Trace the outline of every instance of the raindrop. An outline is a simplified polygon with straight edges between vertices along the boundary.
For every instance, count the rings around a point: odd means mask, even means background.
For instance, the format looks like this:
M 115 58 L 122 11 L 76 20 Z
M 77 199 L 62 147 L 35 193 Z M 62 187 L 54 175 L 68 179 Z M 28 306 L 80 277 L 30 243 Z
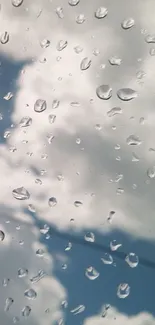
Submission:
M 40 233 L 44 234 L 44 235 L 48 233 L 50 229 L 50 227 L 46 224 L 44 224 L 43 228 L 40 229 Z
M 152 35 L 150 34 L 146 36 L 145 41 L 148 43 L 155 43 L 155 35 Z
M 44 253 L 44 250 L 40 248 L 40 250 L 39 248 L 36 252 L 36 255 L 39 257 L 43 257 Z
M 4 309 L 5 312 L 9 311 L 10 308 L 14 301 L 13 299 L 9 297 L 9 298 L 6 299 Z
M 61 40 L 60 40 L 57 45 L 57 50 L 60 51 L 61 51 L 67 47 L 68 43 L 67 41 Z
M 72 102 L 69 104 L 73 107 L 79 107 L 80 105 L 80 103 L 75 101 L 73 102 Z
M 109 265 L 113 263 L 113 257 L 108 253 L 104 253 L 104 255 L 101 259 L 101 261 L 105 264 L 109 264 Z
M 95 17 L 99 19 L 103 18 L 107 16 L 108 12 L 107 8 L 103 7 L 99 7 L 95 12 Z
M 92 55 L 98 56 L 100 53 L 99 49 L 95 48 L 92 53 L 94 54 Z
M 37 295 L 36 291 L 33 289 L 29 289 L 24 292 L 24 296 L 29 299 L 32 300 L 36 299 Z
M 46 111 L 47 105 L 46 101 L 42 99 L 38 99 L 38 101 L 37 99 L 34 105 L 34 111 L 39 113 L 44 111 L 45 109 Z
M 147 176 L 151 179 L 153 179 L 155 176 L 155 166 L 148 168 L 147 172 Z
M 95 129 L 100 131 L 102 128 L 103 127 L 99 124 L 96 124 L 95 127 Z
M 18 321 L 19 323 L 19 317 L 15 316 L 13 318 L 13 322 L 15 325 Z
M 109 63 L 112 65 L 120 66 L 122 61 L 119 57 L 115 56 L 114 56 L 109 59 Z
M 107 112 L 107 116 L 109 117 L 113 117 L 115 115 L 122 114 L 122 109 L 119 107 L 115 107 L 113 108 Z
M 139 119 L 139 124 L 142 125 L 144 125 L 145 121 L 145 119 L 146 118 L 142 117 Z
M 67 300 L 63 300 L 61 304 L 62 308 L 65 309 L 68 307 L 68 303 Z
M 31 125 L 32 123 L 32 118 L 28 116 L 26 116 L 22 118 L 19 124 L 21 128 L 22 127 L 27 127 Z
M 84 305 L 80 305 L 70 311 L 72 313 L 75 315 L 82 313 L 85 309 L 85 306 Z
M 75 207 L 79 207 L 82 206 L 83 203 L 80 201 L 75 201 L 74 204 Z
M 130 286 L 126 283 L 121 283 L 118 287 L 117 292 L 117 296 L 122 299 L 123 299 L 129 296 L 130 292 Z
M 128 101 L 133 99 L 137 97 L 137 92 L 134 90 L 130 88 L 121 88 L 123 89 L 119 89 L 117 92 L 117 96 L 120 97 L 118 98 L 124 101 Z
M 26 277 L 28 274 L 28 270 L 24 268 L 19 268 L 18 271 L 18 277 L 21 278 Z
M 59 107 L 60 101 L 56 99 L 54 99 L 52 103 L 52 109 L 55 109 Z
M 1 230 L 0 231 L 0 241 L 2 242 L 4 240 L 5 236 L 4 232 Z
M 67 264 L 62 264 L 62 269 L 65 270 L 67 269 Z
M 49 134 L 47 137 L 48 143 L 51 144 L 53 142 L 54 136 Z
M 57 7 L 55 11 L 58 17 L 58 18 L 63 19 L 64 18 L 64 14 L 63 9 L 62 7 Z
M 99 98 L 102 99 L 107 100 L 111 98 L 112 94 L 112 88 L 108 85 L 103 85 L 99 86 L 96 90 L 96 93 Z
M 12 192 L 13 197 L 19 200 L 25 200 L 30 198 L 30 194 L 29 193 L 24 187 L 19 187 L 21 188 L 14 189 Z
M 155 48 L 151 48 L 149 52 L 151 56 L 155 56 Z
M 87 232 L 84 237 L 85 240 L 89 242 L 94 242 L 95 240 L 95 234 L 94 236 L 93 232 Z
M 81 24 L 85 22 L 85 15 L 83 14 L 81 14 L 77 16 L 76 19 L 77 24 Z
M 126 29 L 124 30 L 129 29 L 134 26 L 135 22 L 133 18 L 128 18 L 124 20 L 121 25 L 123 29 Z
M 110 224 L 112 221 L 112 219 L 115 213 L 115 211 L 110 211 L 108 216 L 107 220 Z
M 103 306 L 101 318 L 102 316 L 103 318 L 106 317 L 108 309 L 110 308 L 110 305 L 108 304 L 107 304 L 103 305 Z
M 9 35 L 7 31 L 5 31 L 5 32 L 1 34 L 0 39 L 1 44 L 6 44 L 9 40 Z
M 46 274 L 43 270 L 39 270 L 38 274 L 31 278 L 30 280 L 32 283 L 33 284 L 38 282 L 43 278 L 47 275 Z
M 124 189 L 122 188 L 117 188 L 116 192 L 118 196 L 119 195 L 120 195 L 124 193 Z
M 117 240 L 112 240 L 110 243 L 110 247 L 111 251 L 115 251 L 120 247 L 123 245 L 119 243 L 118 244 Z
M 33 213 L 37 212 L 36 211 L 35 206 L 33 204 L 29 204 L 28 206 L 28 210 Z
M 82 70 L 86 70 L 90 67 L 91 63 L 91 60 L 87 57 L 86 57 L 81 61 L 80 65 L 80 69 Z
M 9 92 L 2 98 L 8 101 L 13 97 L 13 93 L 11 92 Z
M 76 139 L 76 144 L 80 145 L 79 144 L 81 143 L 81 139 L 79 138 Z
M 75 6 L 81 1 L 79 0 L 69 0 L 68 2 L 70 6 Z
M 67 247 L 66 245 L 65 251 L 70 251 L 72 247 L 72 243 L 70 242 L 68 242 Z
M 6 130 L 4 133 L 4 137 L 5 139 L 10 137 L 11 135 L 11 131 L 10 130 Z
M 23 2 L 23 0 L 12 0 L 12 5 L 15 7 L 19 7 Z
M 138 155 L 133 152 L 132 155 L 132 162 L 138 162 L 139 161 L 139 157 L 137 156 Z
M 22 310 L 22 316 L 27 317 L 29 316 L 31 312 L 31 308 L 29 306 L 25 306 Z
M 129 145 L 140 145 L 141 143 L 141 141 L 139 137 L 135 135 L 131 135 L 126 139 L 126 143 Z
M 83 50 L 83 48 L 82 47 L 78 45 L 79 46 L 74 47 L 74 50 L 76 54 L 78 54 L 82 52 Z
M 10 279 L 8 278 L 4 278 L 2 281 L 2 283 L 3 287 L 7 287 L 10 281 Z
M 57 177 L 57 178 L 59 181 L 63 181 L 64 180 L 64 176 L 61 174 L 60 173 Z
M 37 184 L 42 185 L 42 181 L 40 179 L 36 179 L 35 182 Z
M 85 272 L 85 276 L 90 280 L 94 280 L 98 278 L 100 274 L 99 273 L 94 267 L 91 266 L 87 268 Z
M 133 268 L 137 267 L 138 263 L 139 263 L 139 259 L 137 255 L 134 253 L 130 253 L 126 256 L 125 260 L 131 268 Z
M 50 207 L 53 207 L 57 205 L 57 199 L 55 197 L 51 197 L 50 199 L 49 197 L 48 204 Z
M 40 46 L 44 49 L 48 47 L 49 47 L 50 43 L 51 42 L 47 39 L 43 39 L 40 43 Z

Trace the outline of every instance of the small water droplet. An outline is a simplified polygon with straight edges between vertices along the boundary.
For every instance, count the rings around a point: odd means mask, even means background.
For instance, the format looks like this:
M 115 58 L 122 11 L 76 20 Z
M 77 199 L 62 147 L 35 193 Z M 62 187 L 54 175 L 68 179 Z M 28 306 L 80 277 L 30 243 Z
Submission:
M 67 269 L 67 264 L 65 263 L 66 264 L 62 264 L 62 269 L 65 270 Z
M 60 40 L 57 45 L 57 50 L 60 51 L 61 51 L 67 47 L 68 43 L 67 41 L 61 40 Z
M 31 312 L 31 308 L 29 306 L 25 306 L 22 310 L 22 316 L 27 317 L 29 316 Z
M 80 145 L 79 144 L 81 143 L 81 139 L 79 138 L 76 139 L 76 144 Z
M 85 18 L 86 19 L 84 14 L 81 14 L 77 16 L 76 19 L 77 24 L 83 24 L 85 22 Z
M 129 29 L 134 26 L 135 22 L 133 18 L 128 18 L 124 20 L 123 19 L 122 25 L 121 23 L 122 28 L 126 30 Z
M 38 282 L 43 278 L 47 275 L 46 274 L 43 270 L 39 270 L 38 274 L 31 278 L 30 280 L 32 283 L 33 284 Z
M 64 176 L 62 174 L 58 174 L 60 175 L 57 175 L 57 179 L 60 181 L 63 181 L 64 180 Z
M 36 184 L 42 185 L 42 181 L 41 180 L 37 178 L 35 181 Z
M 83 50 L 84 49 L 80 46 L 78 44 L 75 48 L 74 46 L 74 50 L 76 54 L 78 54 L 82 52 Z
M 139 161 L 139 157 L 137 156 L 138 155 L 133 152 L 132 155 L 132 162 L 138 162 Z
M 145 37 L 145 41 L 148 43 L 155 43 L 155 34 L 150 35 L 152 34 L 150 34 Z
M 84 305 L 80 305 L 75 308 L 69 311 L 75 315 L 82 313 L 85 309 L 85 306 Z
M 107 304 L 103 305 L 103 306 L 101 318 L 102 316 L 103 318 L 107 316 L 107 312 L 110 307 L 110 305 L 108 304 Z
M 139 124 L 142 125 L 144 125 L 145 121 L 145 119 L 146 118 L 142 117 L 139 119 Z
M 104 253 L 104 255 L 101 259 L 101 261 L 105 264 L 109 264 L 109 265 L 113 263 L 113 257 L 108 253 Z
M 85 276 L 90 280 L 94 280 L 98 278 L 100 274 L 99 273 L 94 267 L 91 266 L 87 268 L 85 272 Z
M 93 55 L 98 56 L 100 54 L 100 50 L 96 48 L 92 50 L 94 51 L 93 52 L 92 51 Z
M 151 56 L 155 56 L 155 48 L 151 48 L 149 52 Z
M 34 105 L 34 111 L 39 113 L 44 111 L 45 109 L 46 111 L 47 105 L 46 101 L 42 99 L 38 99 L 38 101 L 37 99 Z
M 87 57 L 86 57 L 81 61 L 80 65 L 80 69 L 83 70 L 87 70 L 91 65 L 91 60 Z
M 65 309 L 68 307 L 68 303 L 67 300 L 63 300 L 61 304 L 62 308 Z
M 142 141 L 141 141 L 139 137 L 135 135 L 131 135 L 126 139 L 126 143 L 129 145 L 140 145 Z
M 4 138 L 6 139 L 10 137 L 11 135 L 11 131 L 10 130 L 6 130 L 4 133 Z
M 95 234 L 94 236 L 93 232 L 87 232 L 84 237 L 85 240 L 89 242 L 94 242 L 95 240 Z
M 126 256 L 125 260 L 131 268 L 133 268 L 137 267 L 138 263 L 139 263 L 139 259 L 137 255 L 134 253 L 130 253 Z
M 44 224 L 43 228 L 40 228 L 40 233 L 44 234 L 44 235 L 48 233 L 50 229 L 50 227 L 46 224 Z
M 107 112 L 107 115 L 108 117 L 112 117 L 119 114 L 122 114 L 122 109 L 119 107 L 113 107 L 112 109 Z
M 122 188 L 117 188 L 116 193 L 118 195 L 120 195 L 124 193 L 124 189 Z
M 6 44 L 9 40 L 9 35 L 7 31 L 5 31 L 5 32 L 1 34 L 0 39 L 1 44 Z
M 130 286 L 126 283 L 122 283 L 118 286 L 117 291 L 117 296 L 122 299 L 123 299 L 129 296 L 130 292 Z
M 107 8 L 103 7 L 99 7 L 95 12 L 95 17 L 99 19 L 103 18 L 107 16 L 108 12 Z
M 12 298 L 8 297 L 5 302 L 4 311 L 7 312 L 8 312 L 10 308 L 14 301 Z
M 12 5 L 15 7 L 19 7 L 23 2 L 23 0 L 12 0 Z
M 40 42 L 40 46 L 44 49 L 50 46 L 50 41 L 48 39 L 44 39 Z
M 77 200 L 77 201 L 74 202 L 74 206 L 77 207 L 79 207 L 83 205 L 83 203 L 82 202 Z
M 147 176 L 151 179 L 155 178 L 155 166 L 148 168 L 147 172 Z
M 109 59 L 109 63 L 112 65 L 120 66 L 122 61 L 119 57 L 115 56 L 113 56 Z
M 43 257 L 44 253 L 45 253 L 43 249 L 39 248 L 41 249 L 37 249 L 36 254 L 38 257 Z
M 133 99 L 137 97 L 137 92 L 134 90 L 130 88 L 121 88 L 123 89 L 119 89 L 117 92 L 117 94 L 118 98 L 124 101 L 128 101 Z
M 1 230 L 0 231 L 0 242 L 2 242 L 4 240 L 5 236 L 4 232 Z
M 3 98 L 4 99 L 7 101 L 8 101 L 13 97 L 13 93 L 12 92 L 8 92 Z
M 115 251 L 120 247 L 123 245 L 119 243 L 118 244 L 117 240 L 112 240 L 110 243 L 110 247 L 111 251 Z
M 32 300 L 36 299 L 37 295 L 36 291 L 33 289 L 29 289 L 24 292 L 24 296 L 29 299 Z
M 64 18 L 64 14 L 63 9 L 62 7 L 57 7 L 55 11 L 58 17 L 58 18 L 63 19 Z
M 21 188 L 14 189 L 12 192 L 13 197 L 19 200 L 25 200 L 30 198 L 30 194 L 29 193 L 24 187 L 19 187 Z
M 24 268 L 19 268 L 18 271 L 18 277 L 21 278 L 26 277 L 28 274 L 28 270 Z
M 59 107 L 60 101 L 58 99 L 54 99 L 52 103 L 52 109 L 55 109 Z
M 13 318 L 13 323 L 15 324 L 19 322 L 19 317 L 15 316 Z
M 65 251 L 70 251 L 72 247 L 72 243 L 70 242 L 68 242 L 67 247 L 66 245 Z
M 22 118 L 19 124 L 21 128 L 22 127 L 27 127 L 31 125 L 32 123 L 32 118 L 28 116 L 26 116 Z
M 51 197 L 50 199 L 49 197 L 48 203 L 50 207 L 53 207 L 57 205 L 57 199 L 55 197 Z
M 140 80 L 144 78 L 146 74 L 144 71 L 140 70 L 136 73 L 137 79 L 139 79 Z
M 10 281 L 10 279 L 8 278 L 4 278 L 2 281 L 2 283 L 3 287 L 7 287 Z
M 79 4 L 80 0 L 69 0 L 68 2 L 70 6 L 77 6 L 75 5 Z
M 37 212 L 36 211 L 35 206 L 33 204 L 29 204 L 28 206 L 28 210 L 33 213 Z
M 102 85 L 98 87 L 97 86 L 96 92 L 97 96 L 101 99 L 106 100 L 110 99 L 112 95 L 112 88 L 108 85 Z
M 107 216 L 107 220 L 110 224 L 112 221 L 112 219 L 115 213 L 115 211 L 110 211 L 108 217 Z

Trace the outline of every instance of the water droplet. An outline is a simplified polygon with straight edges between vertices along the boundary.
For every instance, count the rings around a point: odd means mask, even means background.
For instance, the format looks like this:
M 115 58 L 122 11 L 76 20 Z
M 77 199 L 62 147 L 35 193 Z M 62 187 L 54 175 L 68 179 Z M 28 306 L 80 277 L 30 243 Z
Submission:
M 63 300 L 61 304 L 62 308 L 65 309 L 68 307 L 68 303 L 67 300 Z
M 101 261 L 105 264 L 109 264 L 109 265 L 113 263 L 113 257 L 108 253 L 104 253 L 104 255 L 101 259 Z
M 79 138 L 76 139 L 76 144 L 80 145 L 79 144 L 81 143 L 81 139 Z
M 43 270 L 39 270 L 38 274 L 31 278 L 30 280 L 32 283 L 33 284 L 38 282 L 43 278 L 47 275 L 46 274 Z
M 122 188 L 117 188 L 116 193 L 118 195 L 120 195 L 124 193 L 124 189 Z
M 45 109 L 46 111 L 47 105 L 46 101 L 42 99 L 38 99 L 38 101 L 37 99 L 34 105 L 34 111 L 39 113 L 44 111 Z
M 29 204 L 28 206 L 28 210 L 33 213 L 37 212 L 36 211 L 35 206 L 33 204 Z
M 139 124 L 142 125 L 144 125 L 145 121 L 145 119 L 146 118 L 142 117 L 139 119 Z
M 153 179 L 155 176 L 155 166 L 148 168 L 147 172 L 147 176 L 151 179 Z
M 108 217 L 107 216 L 107 220 L 110 224 L 112 221 L 112 219 L 115 213 L 115 211 L 110 211 Z
M 124 20 L 121 25 L 123 29 L 126 29 L 124 30 L 129 29 L 134 26 L 135 22 L 133 18 L 128 18 Z
M 13 318 L 13 322 L 15 325 L 18 321 L 19 323 L 19 317 L 15 316 Z
M 96 90 L 96 93 L 99 98 L 102 99 L 107 100 L 111 98 L 112 94 L 112 88 L 108 85 L 103 85 L 99 86 Z
M 32 123 L 32 118 L 28 116 L 26 116 L 22 118 L 19 124 L 21 128 L 22 127 L 27 127 L 31 125 Z
M 47 137 L 47 140 L 50 145 L 52 143 L 54 138 L 56 138 L 54 136 L 49 134 Z
M 6 130 L 4 133 L 4 137 L 5 139 L 10 137 L 11 135 L 11 131 L 10 130 Z
M 55 109 L 59 107 L 60 101 L 58 99 L 54 99 L 52 103 L 52 109 Z
M 61 40 L 60 40 L 57 45 L 57 50 L 60 51 L 61 51 L 67 47 L 68 43 L 67 41 Z
M 49 47 L 50 43 L 51 42 L 47 39 L 43 39 L 40 43 L 40 46 L 44 49 L 48 47 Z
M 64 180 L 64 176 L 62 174 L 58 174 L 60 175 L 57 175 L 57 179 L 60 181 L 63 181 Z
M 9 40 L 9 35 L 7 31 L 5 31 L 5 32 L 1 34 L 0 39 L 1 44 L 6 44 Z
M 80 201 L 75 201 L 74 204 L 75 207 L 79 207 L 83 205 L 84 204 Z
M 62 264 L 62 269 L 65 270 L 67 269 L 67 264 L 65 263 L 66 264 Z
M 100 131 L 102 128 L 103 127 L 99 124 L 96 124 L 95 127 L 95 129 Z
M 6 299 L 4 309 L 5 312 L 9 311 L 10 308 L 14 301 L 13 299 L 9 297 L 9 298 Z
M 129 145 L 140 145 L 142 141 L 141 141 L 139 137 L 135 135 L 131 135 L 126 139 L 126 143 Z
M 27 317 L 29 316 L 31 312 L 31 308 L 29 306 L 25 306 L 22 310 L 22 316 Z
M 44 250 L 40 248 L 40 250 L 39 248 L 36 252 L 36 255 L 39 257 L 43 257 L 44 253 Z
M 50 227 L 46 224 L 44 224 L 43 228 L 40 228 L 40 233 L 44 234 L 44 235 L 48 233 L 50 229 Z
M 0 231 L 0 241 L 2 242 L 4 240 L 5 236 L 4 232 L 1 230 Z
M 138 162 L 139 160 L 139 158 L 133 151 L 132 156 L 132 162 Z
M 107 116 L 109 117 L 113 117 L 115 115 L 122 114 L 122 109 L 119 107 L 115 107 L 113 108 L 107 112 Z
M 80 53 L 84 50 L 83 49 L 82 47 L 78 45 L 79 46 L 74 47 L 74 49 L 75 53 L 79 54 Z
M 155 43 L 155 36 L 153 33 L 152 35 L 150 34 L 145 37 L 145 41 L 148 43 Z
M 94 236 L 93 232 L 87 232 L 84 237 L 85 240 L 89 242 L 94 242 L 95 240 L 95 234 Z
M 18 271 L 18 277 L 21 278 L 26 277 L 28 274 L 28 270 L 24 268 L 19 268 Z
M 115 56 L 114 56 L 109 59 L 109 63 L 112 65 L 120 66 L 122 61 L 119 57 Z
M 130 286 L 126 283 L 121 283 L 118 287 L 117 292 L 117 296 L 122 299 L 123 299 L 129 296 L 130 292 Z
M 110 243 L 110 247 L 111 251 L 115 251 L 120 247 L 123 245 L 119 243 L 118 244 L 117 240 L 112 240 Z
M 12 5 L 15 7 L 19 7 L 23 2 L 23 0 L 12 0 Z
M 94 51 L 93 52 L 92 51 L 93 55 L 98 56 L 100 54 L 100 50 L 96 48 L 92 50 Z
M 7 287 L 10 281 L 10 279 L 8 278 L 4 278 L 2 281 L 2 283 L 3 287 Z
M 24 187 L 19 187 L 21 188 L 14 189 L 12 192 L 13 197 L 19 200 L 25 200 L 30 198 L 30 194 L 29 193 Z
M 13 97 L 13 93 L 12 92 L 8 92 L 3 98 L 4 99 L 7 101 L 8 101 Z
M 24 292 L 24 296 L 29 299 L 32 300 L 36 299 L 37 295 L 36 291 L 33 289 L 29 289 Z
M 137 92 L 134 90 L 130 88 L 121 88 L 123 89 L 119 89 L 117 92 L 117 94 L 118 98 L 124 101 L 128 101 L 133 99 L 137 97 Z
M 79 0 L 70 0 L 68 1 L 69 5 L 74 6 L 75 6 L 81 1 Z
M 149 52 L 151 56 L 155 56 L 155 48 L 151 48 Z
M 65 249 L 65 251 L 70 251 L 72 247 L 72 243 L 70 242 L 68 242 L 68 244 Z
M 80 65 L 80 69 L 82 70 L 86 70 L 90 67 L 91 63 L 91 60 L 87 57 L 86 57 L 81 61 Z
M 107 304 L 103 305 L 103 306 L 101 318 L 102 316 L 103 318 L 106 317 L 108 309 L 110 308 L 110 305 L 108 304 Z
M 79 24 L 81 24 L 85 22 L 85 18 L 86 19 L 84 14 L 81 14 L 76 17 L 76 22 Z
M 63 19 L 64 18 L 64 14 L 63 9 L 62 7 L 57 7 L 55 11 L 58 17 L 58 18 Z
M 41 180 L 37 178 L 35 181 L 36 184 L 42 185 L 42 181 Z
M 83 312 L 85 310 L 85 306 L 84 305 L 80 305 L 70 311 L 72 313 L 75 315 L 76 315 Z
M 130 253 L 126 256 L 125 260 L 131 268 L 133 268 L 137 267 L 138 263 L 139 263 L 139 259 L 137 255 L 134 253 Z
M 90 280 L 94 280 L 98 278 L 100 274 L 99 273 L 94 267 L 91 266 L 87 268 L 85 272 L 85 276 Z
M 144 71 L 140 70 L 136 73 L 137 79 L 139 79 L 140 80 L 145 77 L 146 73 Z
M 99 7 L 95 12 L 95 17 L 99 19 L 103 18 L 107 16 L 108 12 L 107 8 L 103 7 Z
M 55 197 L 51 197 L 50 199 L 49 197 L 48 203 L 50 207 L 53 207 L 57 205 L 57 199 Z

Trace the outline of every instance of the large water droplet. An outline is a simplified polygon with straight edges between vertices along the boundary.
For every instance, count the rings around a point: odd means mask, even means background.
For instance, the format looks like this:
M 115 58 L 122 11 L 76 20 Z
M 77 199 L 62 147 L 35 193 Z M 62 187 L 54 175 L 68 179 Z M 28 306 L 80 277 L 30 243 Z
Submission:
M 50 43 L 51 42 L 47 39 L 43 39 L 40 43 L 40 46 L 44 49 L 48 47 L 49 47 Z
M 69 5 L 74 6 L 75 6 L 81 1 L 79 0 L 70 0 L 68 1 Z
M 26 277 L 28 274 L 28 270 L 24 268 L 19 268 L 18 271 L 18 277 L 21 278 Z
M 80 305 L 70 311 L 72 313 L 75 315 L 76 315 L 83 312 L 85 310 L 85 306 L 84 305 Z
M 84 204 L 80 201 L 75 201 L 74 204 L 75 207 L 79 207 L 83 205 Z
M 6 44 L 9 40 L 9 35 L 7 31 L 5 31 L 5 32 L 1 34 L 0 39 L 1 44 Z
M 118 98 L 124 101 L 128 101 L 133 99 L 137 97 L 137 92 L 134 90 L 130 88 L 121 88 L 123 89 L 119 89 L 117 92 L 117 96 L 120 97 Z
M 124 30 L 129 29 L 134 26 L 135 22 L 133 18 L 128 18 L 124 20 L 121 25 L 123 29 L 126 29 Z
M 137 267 L 138 263 L 139 263 L 139 259 L 137 255 L 134 253 L 130 253 L 126 256 L 125 260 L 131 268 L 133 268 Z
M 13 298 L 9 297 L 8 297 L 5 302 L 4 310 L 5 312 L 9 311 L 10 308 L 14 301 Z
M 112 65 L 120 66 L 122 61 L 119 57 L 115 56 L 114 56 L 109 59 L 109 63 Z
M 112 94 L 112 88 L 108 85 L 103 85 L 99 86 L 96 90 L 96 93 L 99 98 L 105 100 L 107 100 L 111 98 Z
M 79 24 L 81 24 L 85 22 L 85 15 L 83 14 L 81 14 L 76 17 L 76 22 Z
M 49 197 L 48 203 L 50 207 L 53 207 L 57 205 L 57 199 L 55 197 L 51 197 L 50 199 Z
M 122 299 L 123 299 L 129 296 L 130 292 L 130 286 L 126 283 L 121 283 L 118 287 L 117 292 L 117 296 Z
M 15 189 L 12 191 L 13 197 L 19 200 L 25 200 L 30 198 L 30 194 L 29 193 L 24 187 L 20 187 L 20 188 Z
M 108 253 L 104 253 L 104 255 L 101 259 L 101 261 L 105 264 L 112 264 L 113 262 L 113 257 Z
M 84 237 L 85 240 L 89 242 L 94 242 L 95 240 L 95 234 L 94 236 L 93 232 L 87 232 Z
M 22 118 L 19 124 L 21 128 L 22 127 L 27 127 L 31 125 L 32 123 L 32 118 L 28 116 L 26 116 Z
M 99 19 L 103 18 L 107 16 L 108 12 L 107 8 L 103 7 L 99 7 L 95 12 L 95 17 Z
M 23 0 L 12 0 L 12 5 L 15 7 L 19 7 L 23 2 Z
M 115 107 L 113 108 L 107 112 L 107 116 L 109 117 L 113 117 L 113 116 L 118 114 L 122 114 L 122 109 L 119 107 Z
M 119 243 L 118 244 L 117 240 L 112 240 L 110 243 L 110 247 L 111 251 L 115 251 L 120 247 L 123 245 Z
M 130 145 L 140 145 L 142 141 L 141 141 L 139 137 L 135 135 L 130 135 L 126 140 L 127 144 Z
M 35 112 L 39 112 L 39 113 L 44 111 L 45 109 L 46 111 L 47 106 L 46 101 L 42 99 L 38 99 L 38 101 L 37 99 L 34 105 L 34 110 Z
M 63 9 L 62 7 L 57 7 L 55 11 L 58 17 L 58 18 L 63 19 L 64 18 L 64 14 Z
M 61 51 L 67 47 L 68 43 L 67 41 L 61 40 L 60 40 L 57 45 L 57 50 L 60 51 Z
M 147 172 L 147 176 L 151 179 L 153 179 L 155 176 L 155 166 L 148 168 Z
M 5 235 L 3 231 L 1 229 L 0 232 L 0 241 L 3 241 L 5 237 Z
M 38 282 L 43 278 L 47 275 L 46 274 L 43 270 L 39 270 L 38 274 L 31 278 L 30 280 L 32 283 L 33 284 Z
M 33 289 L 29 289 L 24 292 L 24 296 L 29 299 L 32 300 L 36 299 L 37 295 L 36 291 Z
M 80 69 L 82 70 L 86 70 L 90 67 L 91 63 L 91 60 L 87 57 L 86 57 L 81 61 L 80 65 Z
M 99 272 L 93 267 L 91 266 L 87 268 L 85 272 L 86 277 L 90 280 L 94 280 L 98 278 L 99 276 Z
M 145 41 L 148 43 L 155 43 L 155 34 L 152 35 L 150 34 L 145 37 Z
M 22 310 L 22 316 L 27 317 L 29 316 L 31 312 L 31 308 L 29 306 L 25 306 Z

